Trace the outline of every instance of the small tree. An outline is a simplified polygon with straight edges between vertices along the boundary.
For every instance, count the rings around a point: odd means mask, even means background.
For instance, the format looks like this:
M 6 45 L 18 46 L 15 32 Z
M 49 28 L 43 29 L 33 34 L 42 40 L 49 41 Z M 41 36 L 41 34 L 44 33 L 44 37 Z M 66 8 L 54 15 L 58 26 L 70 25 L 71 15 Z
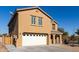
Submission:
M 59 31 L 63 33 L 64 33 L 64 29 L 62 28 L 58 28 Z
M 72 45 L 70 46 L 74 46 L 75 36 L 74 34 L 70 36 L 71 43 Z
M 75 34 L 71 35 L 71 37 L 70 37 L 72 41 L 75 41 L 75 35 L 73 35 Z
M 79 35 L 79 29 L 76 30 L 78 31 L 74 32 L 78 35 Z
M 63 35 L 63 37 L 67 38 L 69 34 L 67 33 L 69 32 L 64 32 Z
M 3 36 L 7 36 L 7 33 L 6 33 L 4 34 L 3 35 Z
M 69 35 L 68 32 L 64 32 L 66 31 L 62 28 L 58 28 L 59 31 L 63 33 L 62 38 L 63 38 L 63 42 L 65 41 L 69 41 L 68 40 Z
M 74 32 L 79 36 L 79 29 L 76 30 L 78 31 Z M 77 39 L 78 41 L 78 45 L 79 43 L 79 38 Z

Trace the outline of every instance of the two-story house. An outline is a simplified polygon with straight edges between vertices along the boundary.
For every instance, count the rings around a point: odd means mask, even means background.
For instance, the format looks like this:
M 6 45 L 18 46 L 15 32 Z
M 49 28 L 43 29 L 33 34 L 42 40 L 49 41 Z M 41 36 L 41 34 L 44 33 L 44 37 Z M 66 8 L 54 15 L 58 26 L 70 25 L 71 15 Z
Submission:
M 40 8 L 38 7 L 34 7 L 30 8 L 25 8 L 17 9 L 13 16 L 12 16 L 10 21 L 8 25 L 9 29 L 9 33 L 11 37 L 12 35 L 13 41 L 13 43 L 16 47 L 29 46 L 44 45 L 58 44 L 62 44 L 62 33 L 58 31 L 58 26 L 56 21 L 52 19 L 49 15 Z

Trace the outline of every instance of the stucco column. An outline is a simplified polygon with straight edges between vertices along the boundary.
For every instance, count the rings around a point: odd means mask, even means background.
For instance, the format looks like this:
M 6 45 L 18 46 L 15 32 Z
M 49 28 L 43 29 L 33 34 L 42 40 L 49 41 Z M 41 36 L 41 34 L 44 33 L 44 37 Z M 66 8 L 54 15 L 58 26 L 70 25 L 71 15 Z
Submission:
M 51 35 L 50 33 L 48 36 L 48 38 L 47 45 L 51 45 L 52 44 L 51 41 L 51 37 L 50 39 Z
M 60 35 L 60 44 L 62 44 L 62 35 Z
M 22 35 L 20 33 L 17 40 L 16 39 L 17 43 L 16 41 L 17 48 L 21 48 L 22 46 Z
M 55 34 L 53 34 L 53 44 L 55 44 Z

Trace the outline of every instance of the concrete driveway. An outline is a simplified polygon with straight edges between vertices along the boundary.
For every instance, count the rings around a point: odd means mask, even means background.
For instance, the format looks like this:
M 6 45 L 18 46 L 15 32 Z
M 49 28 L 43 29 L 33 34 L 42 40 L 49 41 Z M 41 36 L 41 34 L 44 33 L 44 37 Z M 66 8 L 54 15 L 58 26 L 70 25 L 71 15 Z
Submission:
M 55 45 L 47 46 L 29 46 L 20 48 L 16 48 L 12 45 L 8 45 L 10 46 L 6 46 L 9 51 L 12 52 L 72 52 L 72 51 L 67 49 L 61 48 L 60 47 Z

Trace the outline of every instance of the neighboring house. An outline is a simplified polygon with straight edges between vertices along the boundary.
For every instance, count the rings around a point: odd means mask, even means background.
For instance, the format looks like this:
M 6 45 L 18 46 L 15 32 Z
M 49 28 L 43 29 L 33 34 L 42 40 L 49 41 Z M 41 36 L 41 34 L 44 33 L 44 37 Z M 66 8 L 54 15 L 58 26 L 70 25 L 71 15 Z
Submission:
M 57 22 L 52 19 L 49 15 L 40 8 L 38 7 L 33 7 L 31 8 L 27 8 L 17 9 L 13 16 L 12 17 L 8 25 L 9 29 L 9 33 L 11 37 L 12 35 L 13 39 L 13 43 L 16 47 L 29 46 L 44 45 L 58 44 L 62 44 L 62 33 L 58 31 L 58 27 Z

